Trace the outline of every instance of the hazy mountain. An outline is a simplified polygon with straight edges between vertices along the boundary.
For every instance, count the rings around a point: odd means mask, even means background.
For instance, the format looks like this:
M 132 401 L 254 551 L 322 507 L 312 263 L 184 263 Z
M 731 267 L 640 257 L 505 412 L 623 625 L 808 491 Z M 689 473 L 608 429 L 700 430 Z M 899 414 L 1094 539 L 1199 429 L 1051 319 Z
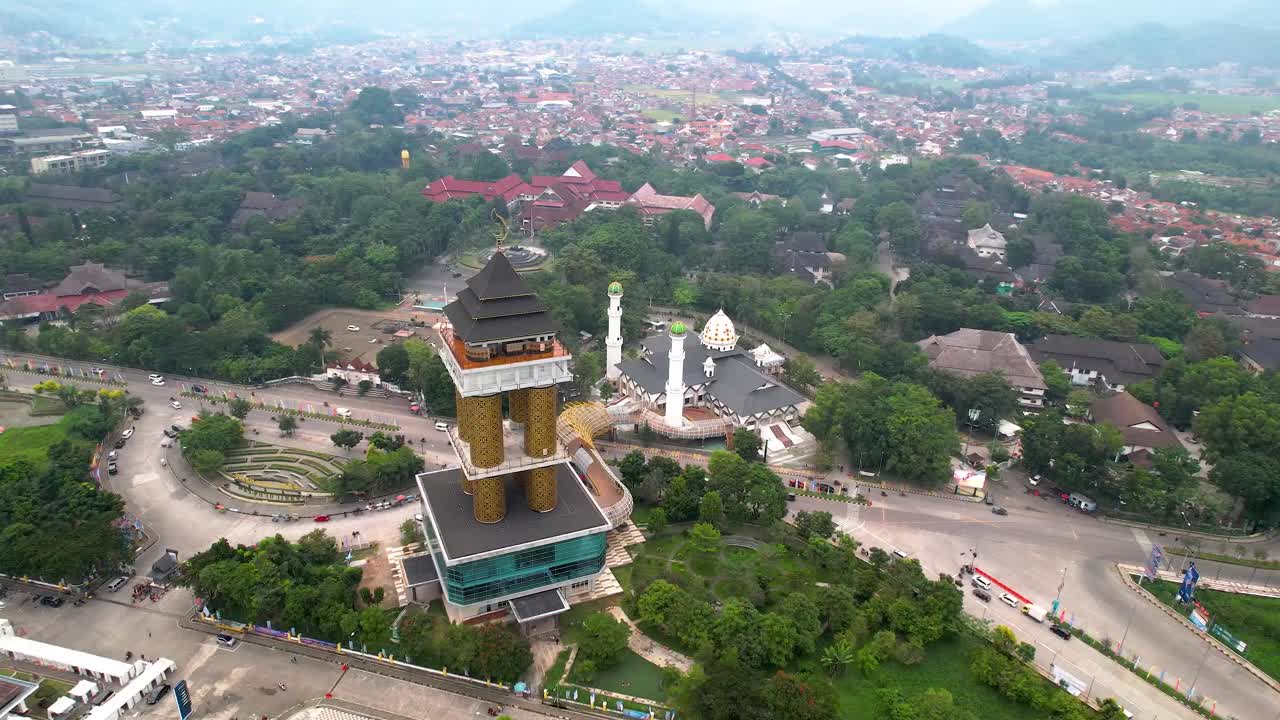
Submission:
M 514 26 L 509 34 L 518 37 L 599 37 L 609 35 L 640 35 L 653 34 L 696 35 L 711 32 L 739 32 L 753 27 L 756 23 L 751 15 L 743 13 L 715 13 L 669 3 L 651 4 L 629 0 L 577 0 L 562 9 L 527 20 Z
M 1061 56 L 1045 62 L 1049 66 L 1070 69 L 1105 69 L 1119 65 L 1150 69 L 1170 67 L 1205 67 L 1227 62 L 1251 66 L 1280 67 L 1280 32 L 1220 23 L 1206 23 L 1199 25 L 1177 28 L 1153 24 L 1144 24 L 1088 42 Z
M 844 39 L 829 46 L 827 50 L 866 57 L 873 57 L 959 68 L 973 68 L 994 63 L 992 54 L 987 50 L 963 38 L 940 34 L 930 34 L 915 38 L 899 38 L 856 36 Z
M 1280 4 L 1272 0 L 1217 0 L 1213 3 L 1202 0 L 1059 0 L 1047 3 L 1042 0 L 992 0 L 989 4 L 944 26 L 942 32 L 975 40 L 1010 42 L 1051 41 L 1061 47 L 1083 40 L 1096 39 L 1120 28 L 1147 23 L 1159 23 L 1180 27 L 1208 22 L 1237 24 L 1257 28 L 1280 29 Z

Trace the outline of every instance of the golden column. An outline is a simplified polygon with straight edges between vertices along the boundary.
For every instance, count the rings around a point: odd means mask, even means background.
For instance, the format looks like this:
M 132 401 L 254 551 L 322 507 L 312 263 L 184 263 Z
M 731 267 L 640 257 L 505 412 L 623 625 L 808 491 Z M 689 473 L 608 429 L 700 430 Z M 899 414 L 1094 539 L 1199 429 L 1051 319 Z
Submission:
M 462 422 L 467 413 L 467 406 L 468 398 L 463 397 L 460 392 L 455 387 L 455 397 L 456 417 L 458 418 L 457 429 L 458 438 L 469 443 L 469 424 Z
M 495 523 L 504 519 L 506 511 L 505 486 L 505 476 L 493 476 L 472 481 L 475 492 L 473 499 L 473 514 L 476 521 L 483 523 Z
M 538 512 L 548 512 L 555 509 L 557 502 L 556 466 L 534 468 L 525 489 L 526 498 L 528 509 Z
M 504 456 L 501 394 L 473 397 L 465 399 L 466 415 L 459 414 L 460 425 L 465 425 L 470 446 L 470 456 L 473 466 L 484 468 L 495 467 L 503 462 Z
M 546 457 L 555 451 L 558 392 L 555 385 L 545 387 L 527 389 L 528 396 L 527 419 L 525 426 L 524 446 L 526 454 L 532 457 Z
M 528 414 L 528 403 L 529 391 L 526 389 L 519 389 L 508 392 L 508 399 L 510 415 L 510 419 L 514 422 L 523 424 L 527 422 Z

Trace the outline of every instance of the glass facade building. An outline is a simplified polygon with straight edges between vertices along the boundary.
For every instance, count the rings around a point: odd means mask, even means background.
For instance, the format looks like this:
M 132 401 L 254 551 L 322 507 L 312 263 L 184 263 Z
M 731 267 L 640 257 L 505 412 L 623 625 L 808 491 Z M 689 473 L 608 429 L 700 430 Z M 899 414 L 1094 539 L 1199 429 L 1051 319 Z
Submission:
M 447 566 L 431 523 L 426 521 L 424 525 L 447 599 L 452 604 L 462 606 L 474 605 L 502 597 L 524 594 L 594 576 L 604 568 L 607 541 L 604 532 L 516 550 L 497 556 Z

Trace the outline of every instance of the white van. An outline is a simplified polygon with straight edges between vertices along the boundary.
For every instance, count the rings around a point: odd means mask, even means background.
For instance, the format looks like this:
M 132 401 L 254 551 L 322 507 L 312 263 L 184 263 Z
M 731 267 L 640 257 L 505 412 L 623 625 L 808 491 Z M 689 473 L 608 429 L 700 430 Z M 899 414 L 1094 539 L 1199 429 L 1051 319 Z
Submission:
M 435 428 L 437 431 L 446 432 L 448 431 L 449 425 L 444 422 L 435 422 Z
M 891 553 L 896 558 L 903 559 L 907 559 L 909 556 L 900 550 L 896 549 Z
M 337 407 L 336 412 L 337 416 L 350 419 L 351 415 L 351 410 L 347 408 L 343 407 Z
M 991 591 L 993 586 L 991 582 L 985 577 L 980 575 L 974 575 L 971 580 L 971 584 L 975 587 L 988 591 Z
M 127 576 L 120 576 L 110 582 L 107 586 L 107 590 L 113 593 L 118 591 L 126 584 L 127 584 L 130 578 Z

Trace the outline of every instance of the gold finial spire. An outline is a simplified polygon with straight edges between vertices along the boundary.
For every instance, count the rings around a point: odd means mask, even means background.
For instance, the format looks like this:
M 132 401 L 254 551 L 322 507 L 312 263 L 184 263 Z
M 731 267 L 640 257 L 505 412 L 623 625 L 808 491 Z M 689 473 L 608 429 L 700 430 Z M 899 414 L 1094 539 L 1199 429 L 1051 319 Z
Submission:
M 494 236 L 496 243 L 496 250 L 500 253 L 503 249 L 503 243 L 508 238 L 509 232 L 509 227 L 506 219 L 494 209 L 491 210 L 491 216 L 499 226 L 494 232 Z

